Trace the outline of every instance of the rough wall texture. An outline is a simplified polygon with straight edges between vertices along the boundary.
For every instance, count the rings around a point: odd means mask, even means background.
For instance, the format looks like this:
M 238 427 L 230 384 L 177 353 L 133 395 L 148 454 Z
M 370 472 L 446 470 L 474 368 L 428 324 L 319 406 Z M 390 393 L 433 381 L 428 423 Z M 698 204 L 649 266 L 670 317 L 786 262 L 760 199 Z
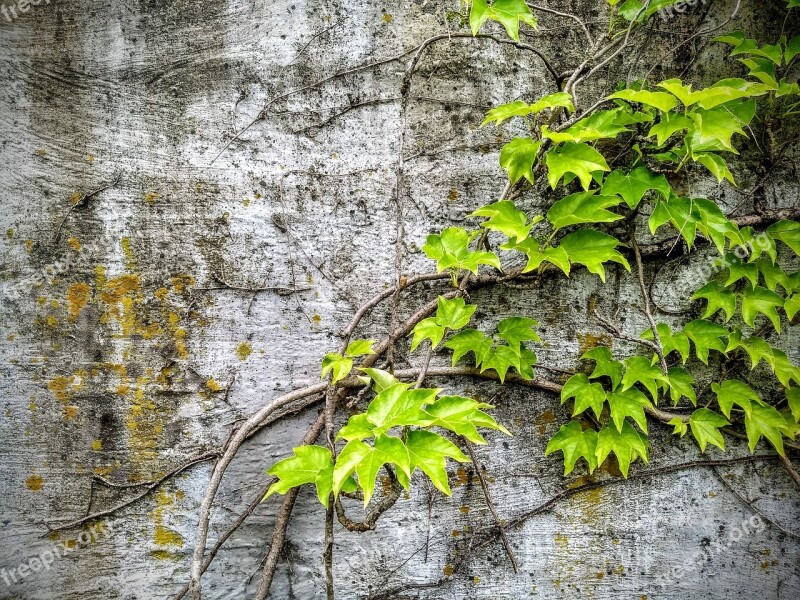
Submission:
M 209 462 L 198 464 L 106 519 L 114 530 L 71 529 L 46 536 L 48 528 L 133 498 L 172 467 L 225 441 L 232 424 L 279 393 L 317 380 L 320 357 L 339 343 L 336 334 L 363 300 L 393 280 L 399 87 L 409 57 L 387 62 L 444 29 L 456 2 L 340 0 L 117 1 L 46 0 L 0 25 L 0 74 L 2 271 L 0 537 L 0 599 L 167 598 L 186 583 L 200 499 L 209 477 Z M 800 598 L 800 550 L 796 535 L 800 506 L 796 489 L 776 461 L 766 460 L 720 470 L 693 469 L 611 485 L 567 498 L 509 533 L 523 569 L 514 576 L 499 543 L 479 552 L 445 586 L 405 593 L 425 598 Z M 529 99 L 555 89 L 536 55 L 487 40 L 453 39 L 434 45 L 420 63 L 406 120 L 406 273 L 431 270 L 418 249 L 426 235 L 495 198 L 504 185 L 496 154 L 508 130 L 477 129 L 486 107 L 521 96 Z M 336 533 L 335 574 L 341 599 L 359 597 L 404 583 L 434 581 L 449 570 L 470 534 L 492 524 L 473 472 L 454 469 L 454 497 L 444 498 L 417 484 L 369 534 Z M 478 381 L 436 383 L 491 398 L 515 437 L 489 436 L 491 446 L 479 451 L 501 514 L 510 520 L 577 482 L 561 478 L 559 457 L 542 458 L 546 441 L 568 417 L 553 395 Z M 543 322 L 541 363 L 574 369 L 579 352 L 597 343 L 598 328 L 587 315 L 588 298 L 596 293 L 632 332 L 646 328 L 630 278 L 612 272 L 608 287 L 582 272 L 532 290 L 496 289 L 475 293 L 483 306 L 478 322 L 490 324 L 514 312 Z M 268 427 L 246 445 L 226 477 L 214 511 L 210 541 L 214 542 L 265 481 L 264 471 L 298 442 L 317 413 L 313 408 Z M 325 595 L 320 552 L 324 513 L 311 493 L 301 493 L 271 597 L 305 599 Z M 269 501 L 233 536 L 203 580 L 207 599 L 244 598 L 252 591 L 278 502 Z M 643 71 L 707 15 L 705 23 L 721 23 L 736 3 L 714 1 L 658 27 L 647 47 L 585 89 L 605 89 L 629 69 Z M 530 40 L 562 71 L 575 66 L 585 48 L 579 32 L 555 18 L 542 18 L 543 32 Z M 699 458 L 694 445 L 654 428 L 652 468 Z M 737 26 L 774 38 L 778 1 L 743 7 Z M 720 477 L 771 519 L 717 555 L 711 550 L 754 515 Z M 722 50 L 693 45 L 699 64 L 687 72 L 698 81 L 719 75 Z M 14 582 L 10 570 L 65 543 L 72 552 Z M 764 190 L 758 200 L 770 207 L 798 201 L 795 178 Z M 590 19 L 603 16 L 605 2 L 558 3 Z M 389 315 L 382 307 L 372 315 L 363 337 L 385 333 Z M 688 557 L 697 568 L 662 588 L 657 582 Z M 404 311 L 441 289 L 434 285 L 407 295 Z M 685 51 L 666 67 L 679 73 L 695 55 Z M 729 441 L 731 455 L 746 455 L 744 444 Z M 252 124 L 215 159 L 233 134 Z M 797 353 L 796 331 L 786 344 Z

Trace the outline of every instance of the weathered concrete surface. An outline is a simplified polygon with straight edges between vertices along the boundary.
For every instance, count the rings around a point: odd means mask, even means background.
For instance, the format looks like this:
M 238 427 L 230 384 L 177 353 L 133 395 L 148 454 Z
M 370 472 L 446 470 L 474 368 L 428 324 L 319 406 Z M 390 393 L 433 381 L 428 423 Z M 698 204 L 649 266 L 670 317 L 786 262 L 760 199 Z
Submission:
M 119 485 L 148 481 L 225 440 L 231 424 L 281 392 L 317 380 L 320 357 L 339 343 L 335 335 L 361 301 L 393 280 L 395 226 L 393 195 L 399 121 L 397 97 L 407 57 L 310 86 L 342 70 L 396 56 L 442 30 L 454 2 L 177 1 L 101 2 L 53 0 L 0 25 L 0 56 L 2 319 L 0 378 L 2 443 L 0 575 L 82 534 L 80 528 L 43 538 L 48 526 L 106 508 L 138 492 L 91 483 L 93 473 Z M 425 598 L 795 598 L 800 595 L 799 542 L 771 523 L 711 559 L 705 553 L 754 514 L 709 470 L 692 469 L 606 487 L 567 500 L 508 534 L 523 569 L 514 577 L 499 545 L 477 553 L 446 587 L 406 592 Z M 431 270 L 418 250 L 426 235 L 496 197 L 504 185 L 496 154 L 506 132 L 478 128 L 485 106 L 554 90 L 538 57 L 489 41 L 456 39 L 435 45 L 421 62 L 407 119 L 406 272 Z M 184 473 L 109 519 L 114 529 L 9 587 L 0 577 L 0 599 L 168 598 L 187 581 L 198 506 L 210 472 L 207 462 Z M 336 533 L 336 581 L 343 599 L 407 583 L 434 581 L 449 570 L 469 534 L 492 523 L 472 472 L 454 470 L 454 497 L 430 496 L 418 482 L 373 534 Z M 490 448 L 480 450 L 501 515 L 510 519 L 550 498 L 582 474 L 563 480 L 558 456 L 542 458 L 547 440 L 568 417 L 552 395 L 473 382 L 436 382 L 493 399 L 514 437 L 489 436 Z M 607 289 L 583 272 L 568 280 L 547 281 L 540 290 L 487 289 L 473 296 L 485 303 L 477 321 L 488 326 L 510 313 L 531 315 L 543 323 L 541 363 L 572 369 L 581 350 L 598 342 L 599 330 L 585 312 L 590 294 L 599 294 L 610 314 L 618 303 L 625 327 L 634 333 L 646 328 L 630 278 L 611 273 Z M 267 429 L 246 446 L 225 479 L 212 524 L 212 544 L 265 481 L 264 471 L 299 440 L 316 413 L 309 410 Z M 271 597 L 306 599 L 324 593 L 320 555 L 323 514 L 310 493 L 302 492 Z M 204 580 L 206 598 L 244 598 L 252 588 L 278 503 L 270 500 L 226 545 Z M 775 460 L 726 469 L 719 474 L 783 529 L 798 531 L 798 493 Z M 585 44 L 576 31 L 544 16 L 542 33 L 532 39 L 560 72 L 578 63 Z M 697 459 L 695 446 L 653 426 L 653 467 Z M 743 9 L 738 25 L 770 41 L 780 23 L 780 1 Z M 690 78 L 719 77 L 722 50 L 703 50 Z M 685 36 L 656 34 L 634 67 L 643 72 L 662 50 Z M 796 201 L 796 181 L 788 175 L 784 187 L 768 187 L 759 199 L 766 206 Z M 235 287 L 307 287 L 296 295 L 196 289 L 220 286 L 220 279 Z M 688 557 L 699 567 L 663 589 L 656 581 Z M 389 314 L 380 308 L 362 334 L 382 336 Z M 606 3 L 574 3 L 565 8 L 596 19 Z M 690 31 L 698 13 L 658 25 L 661 30 Z M 271 101 L 265 118 L 255 123 L 214 162 L 217 153 Z M 722 22 L 734 3 L 714 2 L 709 23 Z M 436 294 L 434 286 L 409 294 L 405 309 Z M 627 67 L 599 77 L 601 88 L 626 75 Z M 72 208 L 73 201 L 116 180 L 120 182 Z M 746 455 L 745 446 L 730 439 L 730 455 Z M 799 336 L 793 330 L 785 345 L 796 352 Z

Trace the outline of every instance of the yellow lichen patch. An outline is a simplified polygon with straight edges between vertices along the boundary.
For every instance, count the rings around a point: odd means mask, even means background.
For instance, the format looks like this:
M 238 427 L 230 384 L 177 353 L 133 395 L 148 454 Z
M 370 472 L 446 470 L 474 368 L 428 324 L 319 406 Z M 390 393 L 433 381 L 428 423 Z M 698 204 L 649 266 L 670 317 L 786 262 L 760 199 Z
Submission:
M 80 202 L 83 196 L 80 192 L 76 192 L 71 195 L 69 200 L 71 204 L 76 205 Z
M 140 278 L 136 275 L 126 274 L 106 281 L 100 294 L 100 299 L 107 304 L 117 304 L 125 297 L 137 293 L 140 289 Z
M 67 244 L 76 252 L 80 250 L 82 246 L 78 238 L 76 237 L 71 237 L 67 239 Z
M 8 228 L 6 233 L 8 238 L 9 239 L 13 239 L 14 237 L 15 232 L 13 228 Z
M 580 332 L 577 336 L 580 354 L 584 354 L 590 350 L 599 346 L 603 346 L 612 347 L 613 341 L 611 337 L 607 335 L 594 335 L 590 333 L 580 334 Z
M 103 447 L 102 440 L 98 439 L 96 439 L 92 441 L 92 445 L 91 446 L 93 451 L 101 451 Z
M 63 416 L 64 420 L 73 420 L 77 418 L 79 411 L 78 407 L 74 405 L 68 405 L 63 407 Z
M 25 483 L 27 488 L 33 491 L 37 492 L 41 490 L 44 482 L 43 478 L 37 475 L 33 475 L 28 477 Z
M 249 207 L 250 203 L 251 202 L 249 198 L 245 198 L 243 201 L 243 206 L 245 207 Z
M 322 318 L 319 314 L 315 314 L 312 316 L 312 320 L 316 323 L 320 323 L 322 319 Z
M 81 311 L 88 303 L 91 296 L 91 289 L 86 283 L 75 283 L 70 286 L 67 292 L 68 313 L 71 321 L 77 321 Z
M 171 278 L 170 283 L 171 281 L 172 291 L 176 294 L 183 294 L 186 290 L 186 289 L 195 285 L 195 279 L 193 276 L 186 274 L 179 274 Z
M 382 19 L 385 23 L 389 23 L 392 22 L 394 16 L 388 13 L 384 13 L 386 14 L 383 14 Z
M 136 261 L 136 257 L 132 247 L 131 240 L 127 237 L 123 237 L 120 241 L 120 245 L 126 260 L 126 265 L 129 270 L 136 270 L 137 265 Z
M 222 386 L 212 378 L 209 378 L 206 383 L 206 388 L 212 392 L 218 392 L 222 390 Z
M 89 154 L 86 159 L 87 163 L 91 164 L 93 163 L 95 158 L 93 154 Z
M 160 194 L 159 194 L 155 192 L 150 192 L 144 195 L 144 201 L 149 204 L 154 204 L 156 200 L 161 198 Z
M 443 568 L 443 572 L 445 576 L 449 577 L 453 575 L 455 571 L 454 567 L 452 565 L 448 564 Z
M 240 361 L 244 361 L 251 355 L 253 350 L 251 345 L 248 342 L 244 341 L 237 345 L 236 350 L 236 355 Z
M 153 294 L 155 298 L 161 301 L 163 301 L 167 296 L 169 292 L 169 290 L 165 287 L 161 287 L 156 290 Z
M 169 528 L 165 524 L 165 517 L 171 507 L 175 506 L 177 500 L 183 499 L 183 494 L 172 494 L 165 490 L 160 490 L 155 497 L 156 506 L 150 515 L 154 524 L 153 542 L 161 548 L 153 553 L 158 558 L 172 558 L 171 554 L 162 548 L 168 547 L 179 548 L 184 546 L 184 539 L 179 533 Z
M 27 240 L 26 238 L 25 243 L 26 252 L 30 253 L 32 249 L 33 241 L 34 240 L 28 239 Z
M 43 157 L 45 156 L 47 152 L 46 151 L 44 148 L 41 148 L 37 150 L 37 154 L 38 156 Z
M 546 431 L 547 425 L 555 422 L 556 418 L 555 413 L 551 410 L 548 409 L 543 412 L 534 420 L 534 424 L 537 426 L 539 434 L 544 435 Z
M 58 376 L 52 379 L 48 384 L 48 388 L 59 401 L 65 403 L 78 391 L 83 387 L 83 379 L 73 375 L 71 376 Z
M 106 282 L 106 269 L 101 265 L 97 265 L 94 270 L 96 287 L 99 289 L 103 287 Z

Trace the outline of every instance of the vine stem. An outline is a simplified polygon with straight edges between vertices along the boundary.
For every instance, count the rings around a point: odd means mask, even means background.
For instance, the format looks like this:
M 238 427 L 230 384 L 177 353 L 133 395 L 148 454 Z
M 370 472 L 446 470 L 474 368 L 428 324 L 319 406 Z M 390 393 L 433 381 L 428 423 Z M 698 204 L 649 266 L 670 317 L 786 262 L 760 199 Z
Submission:
M 644 311 L 652 330 L 654 339 L 655 349 L 658 356 L 663 374 L 668 376 L 668 366 L 664 355 L 663 346 L 651 308 L 651 301 L 647 285 L 645 284 L 643 263 L 641 253 L 635 235 L 631 235 L 631 245 L 633 249 L 636 263 L 638 280 L 644 304 Z

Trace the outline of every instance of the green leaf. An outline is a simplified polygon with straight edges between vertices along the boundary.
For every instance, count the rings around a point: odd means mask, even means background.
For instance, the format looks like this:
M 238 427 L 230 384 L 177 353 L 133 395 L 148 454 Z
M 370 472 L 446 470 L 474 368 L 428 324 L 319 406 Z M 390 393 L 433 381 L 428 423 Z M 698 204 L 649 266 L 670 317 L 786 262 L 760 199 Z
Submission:
M 745 414 L 751 414 L 752 402 L 762 403 L 761 399 L 757 393 L 749 386 L 740 380 L 734 379 L 729 379 L 722 382 L 722 384 L 712 383 L 712 390 L 717 397 L 717 401 L 722 412 L 727 418 L 730 418 L 733 405 L 735 404 L 742 408 Z
M 706 152 L 693 154 L 693 159 L 705 166 L 717 179 L 719 183 L 724 180 L 728 180 L 731 184 L 736 185 L 734 178 L 728 167 L 726 162 L 718 155 L 710 152 Z
M 743 239 L 738 226 L 727 218 L 715 202 L 701 198 L 692 199 L 698 219 L 698 228 L 700 232 L 714 243 L 721 255 L 725 250 L 725 244 L 726 240 L 730 241 L 732 245 L 737 245 L 743 243 Z
M 678 102 L 673 95 L 663 92 L 656 92 L 645 90 L 624 89 L 608 97 L 610 99 L 622 99 L 632 102 L 636 102 L 657 108 L 662 112 L 666 112 L 671 110 L 677 106 Z
M 560 245 L 567 253 L 572 264 L 582 264 L 592 273 L 598 275 L 605 283 L 605 270 L 602 263 L 609 261 L 621 264 L 630 272 L 630 266 L 624 256 L 614 248 L 621 244 L 615 237 L 591 229 L 583 229 L 565 236 L 562 240 Z
M 725 444 L 720 428 L 731 424 L 726 419 L 713 411 L 705 408 L 700 408 L 691 415 L 689 421 L 693 435 L 700 446 L 701 452 L 705 452 L 708 442 L 714 445 L 725 451 Z
M 549 262 L 562 270 L 568 276 L 570 272 L 570 267 L 569 258 L 565 249 L 561 247 L 548 247 L 542 250 L 540 246 L 539 242 L 529 237 L 522 242 L 516 244 L 508 243 L 500 248 L 504 250 L 516 250 L 524 253 L 528 257 L 528 261 L 522 272 L 525 273 L 538 269 L 543 262 Z
M 473 0 L 469 20 L 473 36 L 477 35 L 483 24 L 490 19 L 498 22 L 503 25 L 509 36 L 515 41 L 519 42 L 519 25 L 524 22 L 536 30 L 537 22 L 524 0 L 494 0 L 490 7 L 486 0 Z
M 367 377 L 361 376 L 358 378 L 367 385 L 370 381 L 374 382 L 373 388 L 376 393 L 379 393 L 388 388 L 399 383 L 401 383 L 390 373 L 381 369 L 369 368 L 359 368 L 359 370 L 365 373 Z
M 269 469 L 267 473 L 279 479 L 268 490 L 262 501 L 277 493 L 284 494 L 293 488 L 306 484 L 315 484 L 318 498 L 323 505 L 327 506 L 333 483 L 333 464 L 331 452 L 326 448 L 314 445 L 309 445 L 293 448 L 294 457 L 288 458 L 278 462 Z M 341 481 L 343 486 L 346 482 L 346 478 Z
M 497 372 L 501 382 L 503 383 L 509 369 L 513 367 L 517 368 L 520 363 L 520 355 L 510 347 L 505 345 L 501 345 L 494 348 L 490 348 L 485 352 L 481 366 L 481 372 L 491 369 Z
M 598 465 L 603 463 L 611 451 L 616 455 L 620 470 L 627 479 L 630 463 L 640 457 L 646 464 L 648 460 L 648 448 L 649 444 L 646 435 L 637 432 L 628 422 L 624 422 L 621 432 L 616 427 L 606 426 L 601 429 L 598 435 L 596 454 Z
M 485 440 L 479 433 L 476 427 L 479 426 L 501 431 L 507 435 L 511 435 L 506 428 L 499 424 L 488 414 L 479 409 L 484 408 L 490 408 L 490 405 L 480 403 L 470 398 L 459 396 L 443 396 L 434 403 L 426 407 L 426 412 L 436 419 L 432 425 L 447 429 L 477 444 L 486 444 Z
M 541 339 L 533 329 L 539 325 L 534 319 L 522 317 L 510 317 L 501 321 L 498 325 L 498 337 L 506 341 L 515 353 L 520 354 L 522 342 L 530 341 L 541 342 Z
M 688 432 L 688 423 L 684 421 L 681 417 L 676 417 L 668 421 L 667 425 L 671 425 L 674 427 L 673 434 L 682 437 Z
M 677 405 L 681 397 L 686 397 L 696 406 L 697 402 L 696 395 L 693 387 L 694 383 L 694 379 L 688 371 L 679 367 L 673 367 L 668 369 L 668 375 L 670 394 L 674 406 Z
M 745 288 L 742 295 L 742 318 L 749 326 L 753 327 L 757 314 L 763 314 L 769 319 L 776 331 L 780 333 L 780 317 L 775 308 L 784 306 L 784 301 L 782 297 L 774 292 L 760 286 L 758 286 L 753 289 Z
M 383 391 L 375 397 L 369 405 L 366 414 L 368 419 L 375 427 L 376 433 L 382 433 L 399 426 L 429 426 L 433 420 L 422 410 L 425 405 L 434 402 L 439 389 L 409 389 L 409 384 L 397 384 Z
M 476 367 L 481 363 L 486 352 L 490 348 L 492 344 L 491 338 L 486 337 L 483 332 L 473 329 L 466 329 L 451 337 L 444 345 L 444 346 L 453 350 L 452 365 L 455 366 L 459 359 L 470 352 L 474 353 Z
M 619 221 L 624 216 L 605 210 L 609 207 L 615 207 L 622 203 L 622 199 L 615 195 L 595 195 L 595 190 L 588 192 L 579 192 L 568 196 L 554 203 L 547 214 L 547 218 L 552 224 L 556 231 L 567 226 L 582 223 L 605 223 Z
M 611 110 L 596 112 L 589 117 L 579 120 L 564 131 L 552 131 L 544 124 L 541 129 L 542 137 L 547 138 L 558 144 L 565 142 L 585 142 L 603 139 L 615 139 L 619 134 L 629 131 L 625 126 L 618 121 L 623 120 L 631 123 L 631 116 L 619 107 Z
M 751 453 L 754 451 L 755 447 L 763 435 L 775 448 L 782 457 L 785 453 L 783 444 L 782 433 L 788 430 L 786 423 L 782 416 L 774 407 L 767 405 L 754 404 L 749 415 L 745 415 L 745 427 Z
M 358 440 L 363 440 L 375 436 L 375 425 L 369 419 L 366 413 L 360 413 L 349 418 L 347 424 L 338 431 L 337 435 L 337 439 L 343 439 L 347 441 Z
M 644 411 L 644 407 L 650 407 L 651 403 L 648 399 L 642 392 L 635 388 L 631 388 L 624 391 L 618 392 L 613 392 L 607 396 L 612 419 L 619 432 L 622 432 L 626 417 L 629 417 L 647 434 L 647 423 Z
M 729 271 L 729 275 L 724 285 L 729 286 L 743 278 L 747 278 L 750 282 L 751 286 L 754 287 L 759 283 L 759 271 L 757 265 L 750 263 L 746 263 L 741 260 L 734 254 L 727 254 L 724 263 Z
M 470 320 L 477 307 L 476 305 L 467 305 L 464 299 L 460 297 L 449 299 L 439 296 L 438 301 L 438 306 L 435 319 L 437 324 L 451 330 L 457 330 L 463 328 Z
M 685 130 L 693 127 L 693 121 L 683 114 L 670 111 L 662 114 L 659 122 L 651 127 L 648 136 L 656 136 L 658 146 L 663 146 L 671 136 L 679 131 Z
M 507 201 L 500 201 L 477 209 L 469 216 L 490 217 L 480 225 L 487 229 L 500 232 L 512 239 L 516 239 L 517 243 L 521 242 L 527 238 L 533 225 L 541 221 L 542 217 L 538 215 L 529 222 L 527 216 L 524 212 L 517 210 L 513 202 Z
M 499 124 L 505 120 L 514 117 L 523 117 L 532 114 L 536 114 L 546 109 L 561 108 L 565 108 L 572 113 L 574 109 L 572 96 L 566 92 L 558 92 L 545 96 L 532 104 L 528 104 L 522 101 L 517 101 L 498 106 L 490 110 L 480 126 L 482 127 L 492 122 Z
M 729 332 L 725 328 L 706 320 L 696 320 L 687 324 L 684 328 L 684 332 L 694 344 L 697 357 L 705 364 L 708 365 L 709 350 L 715 350 L 723 354 L 726 352 L 726 344 L 723 339 Z
M 663 374 L 660 368 L 653 365 L 650 360 L 642 356 L 632 356 L 625 360 L 625 372 L 622 381 L 622 391 L 628 390 L 637 383 L 641 383 L 648 391 L 654 401 L 657 401 L 659 384 L 657 382 L 669 383 L 667 376 Z
M 704 320 L 720 310 L 725 312 L 726 322 L 730 320 L 735 313 L 737 304 L 736 295 L 729 289 L 720 287 L 716 281 L 711 281 L 692 295 L 691 300 L 707 299 L 707 307 L 703 315 Z
M 477 274 L 479 265 L 483 264 L 492 266 L 499 270 L 502 268 L 498 258 L 493 252 L 477 251 L 470 251 L 468 247 L 473 238 L 462 228 L 451 227 L 442 231 L 441 235 L 432 234 L 428 236 L 426 242 L 422 248 L 428 258 L 437 261 L 437 271 L 441 272 L 448 269 L 458 272 L 463 269 Z
M 698 212 L 696 203 L 690 199 L 673 196 L 666 202 L 658 201 L 649 221 L 649 226 L 651 233 L 655 234 L 658 228 L 669 221 L 686 242 L 689 248 L 693 247 L 700 217 Z
M 333 373 L 331 383 L 335 384 L 345 378 L 350 372 L 352 368 L 353 362 L 351 358 L 346 358 L 337 353 L 329 353 L 323 358 L 321 372 L 321 378 L 325 378 L 332 370 Z
M 789 278 L 785 272 L 777 265 L 767 259 L 760 259 L 754 263 L 762 274 L 767 290 L 776 291 L 779 284 L 786 291 L 791 291 L 792 287 L 790 283 Z
M 446 471 L 446 458 L 450 458 L 463 463 L 469 462 L 469 458 L 451 442 L 439 435 L 425 430 L 412 430 L 408 435 L 406 446 L 410 460 L 410 468 L 412 472 L 418 467 L 428 476 L 435 487 L 448 496 L 451 494 Z
M 376 342 L 375 340 L 354 340 L 347 346 L 345 354 L 348 357 L 353 358 L 365 355 L 374 354 L 372 347 Z
M 598 346 L 583 354 L 580 360 L 594 360 L 596 364 L 591 376 L 589 377 L 593 379 L 606 376 L 611 380 L 612 388 L 616 388 L 621 383 L 623 375 L 623 364 L 614 359 L 609 348 L 605 346 Z
M 785 390 L 786 396 L 790 410 L 792 415 L 796 421 L 800 421 L 800 388 L 791 388 Z
M 413 329 L 413 337 L 411 345 L 412 353 L 424 340 L 429 339 L 433 348 L 437 347 L 445 335 L 445 328 L 437 324 L 435 317 L 432 317 L 421 320 Z
M 546 160 L 548 168 L 548 180 L 553 190 L 566 173 L 572 173 L 578 177 L 584 190 L 587 192 L 592 179 L 592 174 L 598 171 L 606 171 L 610 170 L 603 156 L 596 150 L 587 144 L 581 143 L 568 142 L 547 153 Z
M 586 409 L 591 408 L 597 417 L 601 415 L 606 397 L 606 393 L 601 384 L 590 382 L 585 374 L 581 373 L 571 376 L 564 385 L 561 392 L 561 403 L 563 404 L 571 398 L 575 398 L 574 407 L 572 416 L 575 416 L 585 411 Z
M 786 354 L 782 350 L 772 347 L 772 365 L 775 375 L 784 387 L 789 387 L 792 381 L 800 385 L 800 369 L 794 365 Z
M 516 137 L 502 147 L 499 159 L 501 167 L 507 171 L 511 184 L 514 184 L 523 177 L 533 184 L 534 180 L 532 171 L 533 165 L 536 160 L 541 141 L 535 141 L 530 138 Z
M 788 220 L 781 220 L 768 228 L 767 233 L 773 238 L 782 242 L 792 249 L 798 255 L 800 255 L 800 223 Z
M 568 475 L 574 468 L 576 461 L 580 458 L 585 458 L 591 474 L 597 466 L 596 450 L 597 446 L 597 433 L 592 429 L 583 430 L 579 422 L 574 420 L 563 426 L 549 441 L 545 452 L 545 456 L 558 451 L 563 452 L 565 470 L 564 475 Z
M 785 300 L 784 309 L 786 313 L 787 317 L 789 321 L 793 321 L 796 315 L 800 309 L 800 293 L 796 293 L 789 297 Z
M 656 327 L 661 343 L 663 351 L 665 357 L 669 355 L 671 352 L 676 351 L 681 355 L 682 363 L 685 364 L 690 355 L 690 343 L 688 338 L 684 332 L 678 331 L 673 333 L 668 325 L 659 322 Z M 653 330 L 649 329 L 642 334 L 641 339 L 654 340 Z
M 743 126 L 748 124 L 755 113 L 755 103 L 751 101 L 743 102 L 739 110 L 725 106 L 709 110 L 697 109 L 691 111 L 688 115 L 695 125 L 690 141 L 690 146 L 694 152 L 709 150 L 719 150 L 723 149 L 738 154 L 732 143 L 732 136 L 737 134 L 746 135 Z
M 627 173 L 619 168 L 608 175 L 603 183 L 602 194 L 617 195 L 621 196 L 631 209 L 636 208 L 641 200 L 649 190 L 658 190 L 666 200 L 670 196 L 671 188 L 664 175 L 655 175 L 644 166 L 640 166 Z
M 334 469 L 334 483 L 347 472 L 348 477 L 354 470 L 358 477 L 358 482 L 363 491 L 364 499 L 364 506 L 367 506 L 373 495 L 378 472 L 386 464 L 393 464 L 409 478 L 413 469 L 410 464 L 409 453 L 404 444 L 398 437 L 381 434 L 375 437 L 374 446 L 371 447 L 358 440 L 353 440 L 346 445 L 337 459 Z M 340 462 L 344 466 L 340 471 Z

